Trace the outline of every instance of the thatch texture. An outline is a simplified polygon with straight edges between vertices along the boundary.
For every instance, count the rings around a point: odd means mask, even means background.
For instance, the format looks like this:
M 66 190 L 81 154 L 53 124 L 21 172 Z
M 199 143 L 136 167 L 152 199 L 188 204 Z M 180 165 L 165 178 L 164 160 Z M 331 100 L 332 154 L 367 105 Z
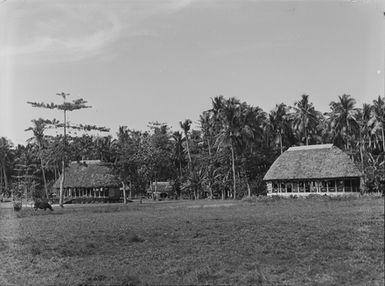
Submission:
M 76 162 L 72 162 L 66 169 L 65 177 L 64 188 L 89 188 L 112 187 L 117 187 L 121 185 L 121 184 L 117 177 L 113 174 L 111 169 L 107 166 L 102 164 L 99 160 L 87 160 L 89 161 Z M 60 184 L 61 176 L 55 183 L 53 187 L 56 189 L 60 189 Z
M 316 145 L 292 147 L 278 157 L 276 161 L 272 165 L 263 179 L 267 181 L 276 180 L 316 179 L 361 177 L 362 175 L 357 167 L 343 151 L 331 144 L 325 144 L 321 145 Z

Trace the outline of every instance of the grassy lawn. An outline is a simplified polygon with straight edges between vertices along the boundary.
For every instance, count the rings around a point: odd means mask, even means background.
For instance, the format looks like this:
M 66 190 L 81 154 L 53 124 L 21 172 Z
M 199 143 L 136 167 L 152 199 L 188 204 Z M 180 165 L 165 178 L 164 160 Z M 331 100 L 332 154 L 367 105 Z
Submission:
M 247 201 L 145 202 L 141 205 L 134 203 L 127 205 L 69 205 L 62 209 L 56 207 L 54 212 L 24 208 L 17 214 L 10 209 L 0 208 L 0 285 L 114 285 L 179 284 L 285 285 L 384 285 L 384 198 L 368 198 L 335 200 L 317 198 L 311 199 L 289 199 L 246 202 Z

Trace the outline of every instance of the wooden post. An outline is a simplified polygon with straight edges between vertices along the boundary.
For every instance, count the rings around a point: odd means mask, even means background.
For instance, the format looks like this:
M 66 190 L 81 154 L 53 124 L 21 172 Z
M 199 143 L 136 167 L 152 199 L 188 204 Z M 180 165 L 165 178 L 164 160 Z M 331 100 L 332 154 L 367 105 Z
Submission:
M 327 193 L 329 192 L 329 186 L 328 182 L 330 181 L 326 181 L 326 185 Z

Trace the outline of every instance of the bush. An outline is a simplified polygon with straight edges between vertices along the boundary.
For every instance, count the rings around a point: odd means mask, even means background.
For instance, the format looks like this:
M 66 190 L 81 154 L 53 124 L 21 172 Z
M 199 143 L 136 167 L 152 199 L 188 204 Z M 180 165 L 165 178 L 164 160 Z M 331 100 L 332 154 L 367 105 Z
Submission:
M 22 202 L 20 201 L 14 201 L 13 204 L 14 211 L 20 211 L 22 208 Z

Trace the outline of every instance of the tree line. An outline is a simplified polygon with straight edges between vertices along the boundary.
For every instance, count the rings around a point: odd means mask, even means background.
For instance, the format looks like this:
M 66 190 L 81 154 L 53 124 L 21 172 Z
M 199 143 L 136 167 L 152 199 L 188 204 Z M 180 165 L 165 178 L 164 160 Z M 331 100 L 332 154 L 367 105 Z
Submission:
M 144 195 L 151 182 L 168 181 L 172 182 L 175 197 L 196 199 L 203 198 L 238 198 L 266 193 L 266 187 L 262 179 L 267 170 L 278 156 L 290 146 L 332 143 L 346 152 L 364 173 L 364 192 L 378 191 L 385 174 L 385 97 L 380 97 L 358 107 L 355 99 L 345 93 L 329 104 L 330 111 L 322 113 L 315 108 L 308 95 L 303 95 L 291 106 L 284 103 L 277 104 L 273 110 L 266 112 L 236 98 L 215 97 L 211 99 L 211 107 L 200 115 L 195 130 L 190 119 L 180 120 L 180 130 L 173 130 L 165 123 L 151 122 L 146 131 L 137 131 L 125 126 L 119 126 L 116 137 L 84 134 L 78 136 L 73 133 L 51 136 L 47 135 L 47 130 L 53 127 L 57 128 L 70 127 L 67 123 L 61 123 L 57 120 L 33 119 L 30 127 L 25 129 L 31 136 L 24 145 L 14 146 L 11 141 L 3 137 L 0 138 L 0 192 L 5 197 L 12 193 L 36 198 L 50 195 L 52 185 L 63 172 L 63 167 L 71 161 L 90 160 L 100 160 L 111 166 L 131 195 Z M 64 101 L 62 105 L 30 103 L 32 106 L 71 111 L 86 108 L 86 101 L 80 100 L 69 103 Z M 109 131 L 106 128 L 80 124 L 72 127 L 76 130 L 90 130 Z

